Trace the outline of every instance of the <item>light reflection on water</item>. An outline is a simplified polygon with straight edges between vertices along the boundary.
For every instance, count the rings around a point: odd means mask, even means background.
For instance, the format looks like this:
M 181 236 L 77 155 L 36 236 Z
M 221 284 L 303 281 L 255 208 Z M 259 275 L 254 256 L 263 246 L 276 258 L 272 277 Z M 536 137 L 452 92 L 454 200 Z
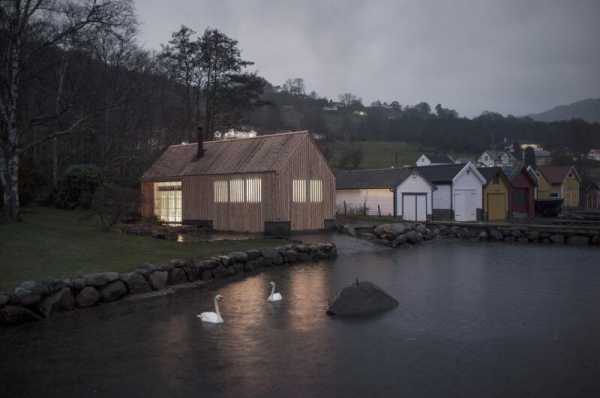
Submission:
M 490 396 L 546 396 L 570 395 L 575 384 L 591 392 L 599 392 L 600 322 L 600 280 L 599 255 L 596 249 L 454 242 L 441 242 L 408 250 L 369 250 L 352 240 L 337 241 L 341 256 L 333 262 L 274 269 L 228 284 L 214 285 L 140 303 L 108 305 L 59 317 L 48 323 L 28 325 L 16 331 L 0 331 L 0 354 L 11 361 L 0 361 L 0 378 L 7 381 L 7 396 L 42 395 L 48 391 L 81 397 L 92 392 L 99 396 L 323 396 Z M 324 313 L 330 298 L 356 278 L 373 281 L 400 301 L 398 309 L 373 318 L 358 320 L 331 319 Z M 195 318 L 197 313 L 213 310 L 213 296 L 218 293 L 226 297 L 221 307 L 225 325 L 207 325 Z M 269 281 L 274 280 L 284 298 L 280 303 L 268 303 Z M 344 251 L 347 244 L 355 251 Z

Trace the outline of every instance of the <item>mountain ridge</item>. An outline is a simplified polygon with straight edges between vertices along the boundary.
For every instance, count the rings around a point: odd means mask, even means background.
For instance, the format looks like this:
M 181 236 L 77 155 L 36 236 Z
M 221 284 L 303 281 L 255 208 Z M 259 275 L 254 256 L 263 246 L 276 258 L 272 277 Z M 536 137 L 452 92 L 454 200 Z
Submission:
M 565 105 L 560 105 L 543 112 L 527 115 L 531 118 L 537 121 L 548 122 L 576 119 L 582 119 L 588 122 L 600 122 L 600 98 L 589 98 L 583 100 L 577 101 L 573 103 Z

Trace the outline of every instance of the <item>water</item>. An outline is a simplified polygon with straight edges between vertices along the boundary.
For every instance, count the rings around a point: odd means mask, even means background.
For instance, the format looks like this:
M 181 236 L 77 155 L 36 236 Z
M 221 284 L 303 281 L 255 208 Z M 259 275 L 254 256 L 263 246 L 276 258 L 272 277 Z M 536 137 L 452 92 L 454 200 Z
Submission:
M 132 397 L 283 396 L 287 397 L 378 396 L 460 397 L 519 396 L 549 397 L 560 396 L 600 396 L 600 255 L 598 249 L 455 242 L 438 242 L 407 250 L 378 249 L 367 242 L 337 237 L 341 256 L 335 261 L 270 271 L 244 280 L 136 303 L 117 303 L 55 317 L 49 321 L 0 331 L 0 374 L 5 396 L 128 396 Z M 371 319 L 355 320 L 332 319 L 324 314 L 329 299 L 357 277 L 375 282 L 400 301 L 399 308 Z M 203 325 L 195 315 L 212 308 L 212 297 L 217 291 L 226 297 L 222 307 L 225 325 Z M 266 303 L 269 280 L 276 281 L 285 301 L 275 305 Z

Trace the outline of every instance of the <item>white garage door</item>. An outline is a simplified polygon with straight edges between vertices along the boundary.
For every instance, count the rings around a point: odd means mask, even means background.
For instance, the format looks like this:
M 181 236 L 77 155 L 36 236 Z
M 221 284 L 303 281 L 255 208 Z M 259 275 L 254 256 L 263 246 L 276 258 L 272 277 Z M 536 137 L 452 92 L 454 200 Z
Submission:
M 404 220 L 411 221 L 426 221 L 427 213 L 427 196 L 425 193 L 421 194 L 416 193 L 414 194 L 403 194 L 402 209 L 402 215 Z
M 475 189 L 466 189 L 462 190 L 454 190 L 454 203 L 455 221 L 477 221 L 477 208 L 480 207 L 477 200 L 477 195 Z

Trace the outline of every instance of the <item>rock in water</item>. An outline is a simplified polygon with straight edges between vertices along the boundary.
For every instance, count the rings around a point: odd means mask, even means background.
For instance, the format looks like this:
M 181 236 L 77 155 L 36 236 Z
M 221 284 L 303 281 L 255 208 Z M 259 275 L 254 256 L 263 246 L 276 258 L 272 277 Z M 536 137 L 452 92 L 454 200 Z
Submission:
M 334 301 L 329 307 L 327 311 L 327 315 L 348 316 L 360 316 L 369 315 L 395 308 L 399 304 L 397 300 L 390 296 L 377 286 L 370 282 L 357 282 L 357 283 L 345 288 L 339 293 Z

